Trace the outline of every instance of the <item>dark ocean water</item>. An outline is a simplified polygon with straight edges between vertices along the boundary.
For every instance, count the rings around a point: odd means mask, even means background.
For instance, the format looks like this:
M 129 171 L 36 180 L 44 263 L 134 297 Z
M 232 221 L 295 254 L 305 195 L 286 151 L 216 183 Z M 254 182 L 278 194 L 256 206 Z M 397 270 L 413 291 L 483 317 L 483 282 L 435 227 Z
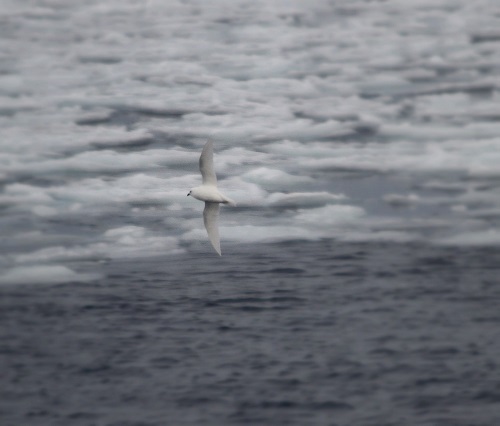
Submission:
M 76 425 L 122 426 L 199 425 L 461 425 L 488 426 L 500 423 L 500 375 L 498 366 L 500 314 L 498 309 L 500 250 L 464 249 L 375 243 L 349 244 L 330 241 L 275 243 L 260 252 L 242 245 L 231 245 L 225 258 L 206 257 L 203 253 L 153 258 L 135 262 L 111 261 L 103 265 L 108 278 L 88 283 L 1 286 L 1 369 L 0 414 L 3 426 L 33 425 L 40 426 Z

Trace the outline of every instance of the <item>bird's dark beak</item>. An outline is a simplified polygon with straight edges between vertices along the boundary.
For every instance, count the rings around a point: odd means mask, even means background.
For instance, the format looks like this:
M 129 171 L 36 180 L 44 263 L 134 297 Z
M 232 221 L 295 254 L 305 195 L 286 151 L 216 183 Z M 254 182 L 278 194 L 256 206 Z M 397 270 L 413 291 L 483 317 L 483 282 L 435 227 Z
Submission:
M 189 194 L 188 192 L 187 196 L 191 195 Z

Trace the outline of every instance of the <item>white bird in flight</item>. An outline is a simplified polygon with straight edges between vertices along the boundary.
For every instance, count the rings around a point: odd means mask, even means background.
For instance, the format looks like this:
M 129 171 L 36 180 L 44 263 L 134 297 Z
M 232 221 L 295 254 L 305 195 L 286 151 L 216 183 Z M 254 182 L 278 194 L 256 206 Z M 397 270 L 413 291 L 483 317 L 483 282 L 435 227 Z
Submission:
M 220 203 L 235 205 L 234 201 L 220 193 L 217 187 L 217 180 L 214 168 L 213 159 L 213 141 L 208 141 L 203 148 L 199 161 L 199 166 L 203 181 L 202 185 L 192 188 L 186 196 L 192 196 L 197 199 L 205 202 L 205 207 L 203 212 L 204 224 L 209 238 L 212 245 L 219 255 L 221 255 L 220 242 L 218 226 L 219 207 Z

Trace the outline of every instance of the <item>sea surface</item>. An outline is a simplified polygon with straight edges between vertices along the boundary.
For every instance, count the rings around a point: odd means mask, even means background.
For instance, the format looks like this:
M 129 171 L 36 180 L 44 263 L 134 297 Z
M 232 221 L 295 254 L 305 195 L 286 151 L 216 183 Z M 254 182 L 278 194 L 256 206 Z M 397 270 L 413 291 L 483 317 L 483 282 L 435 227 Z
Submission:
M 0 426 L 188 426 L 203 425 L 420 426 L 496 426 L 500 422 L 500 3 L 486 0 L 389 0 L 231 1 L 117 0 L 70 2 L 63 0 L 0 0 Z M 221 257 L 212 249 L 203 226 L 203 204 L 185 195 L 201 181 L 197 159 L 208 138 L 214 141 L 219 188 L 238 204 L 220 208 Z

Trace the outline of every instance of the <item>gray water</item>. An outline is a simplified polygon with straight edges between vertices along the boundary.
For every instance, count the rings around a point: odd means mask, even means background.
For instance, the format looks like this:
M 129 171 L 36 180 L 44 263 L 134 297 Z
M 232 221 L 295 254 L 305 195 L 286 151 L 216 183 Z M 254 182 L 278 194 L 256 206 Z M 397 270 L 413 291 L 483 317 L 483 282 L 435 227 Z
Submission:
M 184 256 L 135 262 L 113 262 L 106 265 L 107 280 L 81 284 L 73 283 L 54 286 L 12 286 L 2 289 L 2 386 L 0 408 L 3 424 L 63 425 L 264 424 L 323 425 L 492 425 L 498 423 L 500 395 L 498 376 L 498 269 L 500 251 L 433 249 L 421 246 L 384 244 L 338 244 L 326 242 L 273 244 L 258 254 L 254 248 L 231 246 L 232 254 L 215 263 Z
M 500 223 L 499 5 L 488 1 L 289 1 L 92 1 L 74 5 L 62 0 L 22 1 L 0 0 L 0 375 L 0 422 L 1 426 L 114 425 L 454 425 L 488 426 L 500 423 L 499 316 Z M 214 140 L 216 169 L 222 191 L 237 202 L 237 207 L 222 207 L 220 221 L 222 258 L 214 252 L 203 229 L 202 204 L 185 194 L 200 182 L 198 156 L 207 138 Z

